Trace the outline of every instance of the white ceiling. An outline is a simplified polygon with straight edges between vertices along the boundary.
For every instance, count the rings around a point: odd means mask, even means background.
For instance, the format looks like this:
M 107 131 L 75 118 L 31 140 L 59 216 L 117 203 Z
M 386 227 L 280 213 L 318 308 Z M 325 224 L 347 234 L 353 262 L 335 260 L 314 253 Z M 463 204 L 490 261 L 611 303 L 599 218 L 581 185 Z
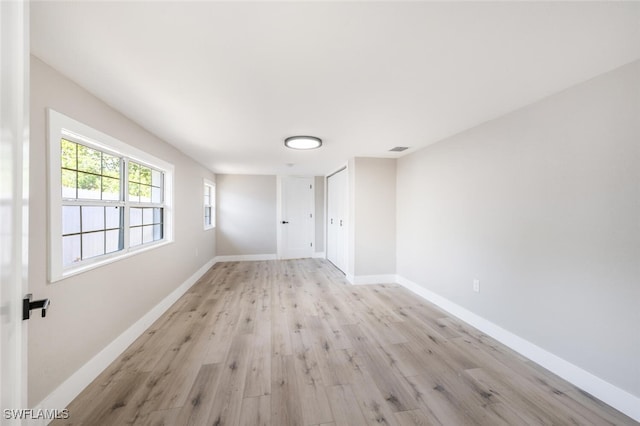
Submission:
M 46 2 L 31 3 L 31 52 L 145 128 L 219 173 L 245 173 L 326 174 L 354 156 L 399 157 L 387 151 L 397 145 L 412 147 L 405 154 L 640 58 L 640 3 L 603 2 L 494 2 L 227 2 Z M 319 151 L 297 152 L 283 148 L 284 137 L 305 133 L 323 138 L 325 145 Z

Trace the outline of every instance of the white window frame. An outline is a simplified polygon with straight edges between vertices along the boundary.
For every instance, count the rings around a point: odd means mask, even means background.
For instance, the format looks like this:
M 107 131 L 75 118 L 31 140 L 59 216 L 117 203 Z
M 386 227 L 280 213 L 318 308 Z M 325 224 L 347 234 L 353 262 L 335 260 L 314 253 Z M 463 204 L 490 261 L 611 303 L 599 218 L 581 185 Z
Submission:
M 138 149 L 54 110 L 48 108 L 48 175 L 49 179 L 48 198 L 48 217 L 49 237 L 48 241 L 49 281 L 55 282 L 145 251 L 155 249 L 173 242 L 173 185 L 174 165 Z M 163 238 L 155 242 L 129 247 L 129 216 L 127 208 L 124 215 L 124 249 L 119 251 L 83 260 L 76 265 L 63 268 L 62 251 L 62 215 L 61 146 L 63 137 L 109 154 L 123 157 L 164 172 L 163 215 Z M 125 177 L 124 194 L 127 194 L 127 180 Z M 130 206 L 139 207 L 134 202 Z M 112 205 L 125 204 L 116 202 Z
M 214 229 L 216 226 L 216 216 L 215 212 L 216 206 L 216 188 L 215 183 L 205 178 L 203 179 L 204 183 L 203 188 L 205 191 L 208 187 L 210 191 L 210 204 L 208 205 L 204 203 L 204 193 L 203 196 L 203 208 L 202 210 L 203 214 L 203 218 L 204 230 Z M 211 216 L 210 214 L 211 223 L 209 224 L 206 223 L 206 216 L 204 212 L 207 207 L 211 207 Z

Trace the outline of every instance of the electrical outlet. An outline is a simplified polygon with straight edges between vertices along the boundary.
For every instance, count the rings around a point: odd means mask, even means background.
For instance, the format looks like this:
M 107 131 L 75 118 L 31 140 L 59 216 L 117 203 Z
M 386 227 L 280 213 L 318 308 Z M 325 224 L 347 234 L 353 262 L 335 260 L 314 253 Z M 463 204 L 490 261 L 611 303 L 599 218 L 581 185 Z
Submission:
M 473 282 L 473 291 L 476 292 L 480 292 L 480 283 L 479 279 L 474 279 Z

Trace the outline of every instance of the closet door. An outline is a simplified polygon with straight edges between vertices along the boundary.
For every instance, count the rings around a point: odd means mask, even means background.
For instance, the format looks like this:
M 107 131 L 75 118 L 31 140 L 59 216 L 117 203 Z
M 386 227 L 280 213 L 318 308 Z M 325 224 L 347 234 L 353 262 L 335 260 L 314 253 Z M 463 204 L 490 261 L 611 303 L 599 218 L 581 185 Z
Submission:
M 344 272 L 346 271 L 347 261 L 346 257 L 347 253 L 347 189 L 348 181 L 346 168 L 328 177 L 327 182 L 327 259 Z
M 326 254 L 329 261 L 336 265 L 337 261 L 337 230 L 335 224 L 335 219 L 337 215 L 336 208 L 337 197 L 336 196 L 336 187 L 337 187 L 335 174 L 327 178 L 327 235 Z

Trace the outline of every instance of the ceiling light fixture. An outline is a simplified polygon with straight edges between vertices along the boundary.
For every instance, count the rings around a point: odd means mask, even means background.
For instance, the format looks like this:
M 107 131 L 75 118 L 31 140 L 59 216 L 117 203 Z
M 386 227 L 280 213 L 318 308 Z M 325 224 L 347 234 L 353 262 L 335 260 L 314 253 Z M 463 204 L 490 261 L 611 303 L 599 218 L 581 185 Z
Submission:
M 285 139 L 284 142 L 285 146 L 292 149 L 303 150 L 309 150 L 318 148 L 322 146 L 322 139 L 312 136 L 292 136 Z

